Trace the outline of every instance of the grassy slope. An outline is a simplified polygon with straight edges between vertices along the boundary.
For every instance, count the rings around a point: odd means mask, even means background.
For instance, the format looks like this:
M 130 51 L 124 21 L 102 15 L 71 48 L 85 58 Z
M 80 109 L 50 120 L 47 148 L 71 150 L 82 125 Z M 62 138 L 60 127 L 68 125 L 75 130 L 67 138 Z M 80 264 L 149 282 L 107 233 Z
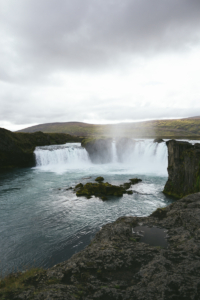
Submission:
M 177 137 L 183 138 L 192 137 L 196 138 L 200 137 L 200 117 L 183 119 L 167 120 L 161 120 L 151 121 L 132 123 L 125 123 L 110 125 L 99 125 L 89 124 L 77 122 L 55 123 L 43 124 L 27 128 L 21 131 L 26 132 L 34 132 L 39 130 L 46 133 L 54 132 L 61 133 L 66 133 L 74 135 L 83 136 L 112 136 L 119 135 L 124 136 L 147 137 L 161 137 L 172 138 Z

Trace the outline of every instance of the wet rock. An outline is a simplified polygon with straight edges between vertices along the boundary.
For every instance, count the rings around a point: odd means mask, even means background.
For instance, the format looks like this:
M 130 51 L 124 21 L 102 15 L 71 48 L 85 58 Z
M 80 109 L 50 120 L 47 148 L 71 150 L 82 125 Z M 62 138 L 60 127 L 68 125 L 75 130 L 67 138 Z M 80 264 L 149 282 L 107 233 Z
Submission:
M 153 212 L 151 216 L 161 219 L 165 218 L 167 214 L 167 212 L 165 208 L 158 208 L 157 210 Z
M 178 198 L 200 191 L 200 144 L 193 145 L 187 142 L 171 140 L 166 143 L 168 148 L 168 179 L 164 188 L 164 193 Z
M 83 184 L 81 183 L 80 183 L 76 185 L 74 189 L 75 192 L 83 188 Z
M 188 196 L 176 201 L 165 208 L 165 216 L 160 219 L 160 213 L 156 212 L 152 213 L 149 217 L 121 217 L 114 222 L 103 226 L 101 231 L 98 232 L 90 245 L 80 252 L 72 256 L 72 258 L 57 265 L 45 271 L 40 275 L 35 275 L 34 280 L 23 283 L 23 290 L 18 289 L 9 294 L 4 293 L 1 285 L 0 288 L 0 298 L 5 300 L 18 299 L 25 299 L 42 300 L 47 299 L 56 300 L 71 299 L 90 300 L 97 299 L 108 300 L 115 299 L 126 300 L 131 299 L 144 300 L 200 300 L 200 193 L 196 193 Z M 152 243 L 151 237 L 157 236 L 157 232 L 161 234 L 163 239 L 167 238 L 167 245 L 163 247 Z
M 109 196 L 122 197 L 123 195 L 126 191 L 123 187 L 110 184 L 106 182 L 107 183 L 98 182 L 100 183 L 87 183 L 84 185 L 80 184 L 75 187 L 74 191 L 75 191 L 77 196 L 84 196 L 89 199 L 90 198 L 93 196 L 98 197 L 103 200 L 107 200 Z
M 156 138 L 156 140 L 155 138 L 153 142 L 156 143 L 160 143 L 164 142 L 164 140 L 160 138 Z
M 129 190 L 131 191 L 126 191 L 126 194 L 131 195 L 133 194 L 133 191 Z
M 142 181 L 143 180 L 136 178 L 132 178 L 134 179 L 129 179 L 132 185 L 136 184 Z
M 127 182 L 129 183 L 125 183 L 123 184 L 119 186 L 121 186 L 125 189 L 129 189 L 131 186 L 131 182 Z
M 104 178 L 100 176 L 101 177 L 97 177 L 95 180 L 95 181 L 100 182 L 104 181 Z
M 87 138 L 82 141 L 81 145 L 85 148 L 88 153 L 90 158 L 93 163 L 102 163 L 102 164 L 111 162 L 112 160 L 112 139 L 110 138 L 104 138 L 99 139 L 91 138 Z
M 93 183 L 89 182 L 84 185 L 81 183 L 75 186 L 74 191 L 75 191 L 77 196 L 84 196 L 89 199 L 93 196 L 97 197 L 105 201 L 109 199 L 109 197 L 115 196 L 116 197 L 122 197 L 124 193 L 129 195 L 133 194 L 133 191 L 129 190 L 128 189 L 132 186 L 130 185 L 135 184 L 141 181 L 142 180 L 137 178 L 131 179 L 129 180 L 132 182 L 125 183 L 119 186 L 113 185 L 108 183 L 108 182 L 105 183 L 101 182 L 105 179 L 102 177 L 97 177 L 95 180 L 99 183 Z

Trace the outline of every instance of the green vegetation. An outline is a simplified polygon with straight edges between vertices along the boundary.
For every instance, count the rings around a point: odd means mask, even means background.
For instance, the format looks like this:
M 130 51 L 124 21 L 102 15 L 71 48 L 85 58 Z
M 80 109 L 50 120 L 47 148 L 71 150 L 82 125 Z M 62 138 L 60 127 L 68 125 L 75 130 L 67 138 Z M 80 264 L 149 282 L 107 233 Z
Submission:
M 80 184 L 75 187 L 76 195 L 79 196 L 84 196 L 89 199 L 93 196 L 95 196 L 100 198 L 103 200 L 107 200 L 107 196 L 111 196 L 122 197 L 123 195 L 126 191 L 124 188 L 118 186 L 112 185 L 106 182 L 107 183 L 103 183 L 99 182 L 101 183 L 86 183 L 86 184 L 81 186 Z
M 95 181 L 100 182 L 104 181 L 104 178 L 100 176 L 101 177 L 97 177 L 95 180 Z
M 37 285 L 37 282 L 35 282 L 35 279 L 45 275 L 46 271 L 42 269 L 37 268 L 33 268 L 24 272 L 12 273 L 5 277 L 4 278 L 0 278 L 0 299 L 12 299 L 16 292 L 21 292 L 30 287 L 33 285 Z
M 115 124 L 107 125 L 101 125 L 89 124 L 78 122 L 55 123 L 43 124 L 24 129 L 23 132 L 30 132 L 41 131 L 47 133 L 68 133 L 68 134 L 86 137 L 117 136 L 137 137 L 156 138 L 192 138 L 196 139 L 200 138 L 200 118 L 195 118 L 180 119 L 168 120 L 159 120 L 142 122 L 128 123 Z
M 105 179 L 102 177 L 97 177 L 96 180 L 99 183 L 93 183 L 89 182 L 84 185 L 80 183 L 75 186 L 74 191 L 75 191 L 77 196 L 84 196 L 89 199 L 93 196 L 98 197 L 104 201 L 109 199 L 107 197 L 113 196 L 118 197 L 122 197 L 124 193 L 125 194 L 132 194 L 132 191 L 127 191 L 127 189 L 129 189 L 132 184 L 135 184 L 141 181 L 141 179 L 137 179 L 136 177 L 134 182 L 127 183 L 123 183 L 125 184 L 118 186 L 110 184 L 107 182 L 105 183 L 101 182 Z
M 136 178 L 132 178 L 134 179 L 129 179 L 131 183 L 132 184 L 136 184 L 142 181 L 143 180 Z

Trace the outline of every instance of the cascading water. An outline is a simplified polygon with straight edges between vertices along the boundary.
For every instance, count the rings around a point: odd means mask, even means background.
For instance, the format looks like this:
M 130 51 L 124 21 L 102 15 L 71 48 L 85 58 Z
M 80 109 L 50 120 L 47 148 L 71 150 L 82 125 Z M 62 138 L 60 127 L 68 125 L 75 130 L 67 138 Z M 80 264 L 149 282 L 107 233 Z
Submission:
M 136 141 L 133 147 L 128 149 L 125 153 L 127 154 L 123 156 L 123 163 L 127 165 L 135 170 L 137 170 L 137 173 L 152 173 L 167 175 L 167 163 L 168 165 L 167 156 L 167 148 L 166 143 L 162 142 L 163 143 L 155 143 L 151 140 L 142 140 L 140 141 Z
M 47 167 L 49 168 L 57 166 L 63 168 L 62 167 L 66 166 L 74 168 L 90 164 L 90 159 L 88 154 L 86 150 L 78 143 L 69 143 L 71 144 L 47 146 L 41 147 L 37 147 L 35 151 L 36 165 L 38 167 Z
M 112 162 L 114 163 L 118 162 L 118 159 L 117 155 L 116 144 L 114 140 L 112 143 Z
M 164 142 L 159 144 L 152 141 L 154 140 L 140 140 L 135 142 L 132 146 L 125 149 L 122 156 L 120 161 L 117 152 L 117 146 L 114 140 L 112 143 L 111 154 L 111 159 L 109 165 L 112 164 L 112 168 L 122 168 L 130 170 L 135 173 L 141 174 L 152 173 L 160 175 L 167 175 L 167 147 Z M 66 169 L 80 168 L 91 168 L 95 166 L 92 164 L 88 154 L 86 150 L 78 143 L 69 143 L 71 144 L 49 146 L 41 147 L 37 147 L 35 151 L 36 162 L 36 166 L 40 168 L 47 169 L 51 169 L 55 171 L 55 169 L 62 171 Z

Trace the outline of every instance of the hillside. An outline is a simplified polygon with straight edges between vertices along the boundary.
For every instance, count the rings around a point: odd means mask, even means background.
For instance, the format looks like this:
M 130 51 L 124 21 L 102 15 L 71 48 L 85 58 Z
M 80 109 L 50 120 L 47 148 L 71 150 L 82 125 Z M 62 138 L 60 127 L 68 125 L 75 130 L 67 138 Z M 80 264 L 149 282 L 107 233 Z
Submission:
M 143 122 L 125 123 L 106 125 L 90 124 L 78 122 L 74 122 L 52 123 L 42 124 L 23 129 L 19 132 L 26 132 L 33 133 L 31 132 L 41 131 L 45 133 L 65 133 L 73 135 L 82 136 L 122 136 L 145 137 L 154 138 L 158 137 L 169 138 L 196 138 L 200 137 L 200 117 L 195 117 L 187 118 L 183 119 L 161 120 L 147 121 Z
M 0 128 L 0 169 L 4 168 L 13 167 L 27 167 L 35 165 L 35 158 L 33 153 L 36 146 L 43 146 L 48 145 L 63 144 L 69 142 L 81 142 L 82 138 L 77 137 L 66 134 L 60 133 L 54 133 L 48 134 L 41 132 L 31 133 L 15 133 L 5 129 Z

